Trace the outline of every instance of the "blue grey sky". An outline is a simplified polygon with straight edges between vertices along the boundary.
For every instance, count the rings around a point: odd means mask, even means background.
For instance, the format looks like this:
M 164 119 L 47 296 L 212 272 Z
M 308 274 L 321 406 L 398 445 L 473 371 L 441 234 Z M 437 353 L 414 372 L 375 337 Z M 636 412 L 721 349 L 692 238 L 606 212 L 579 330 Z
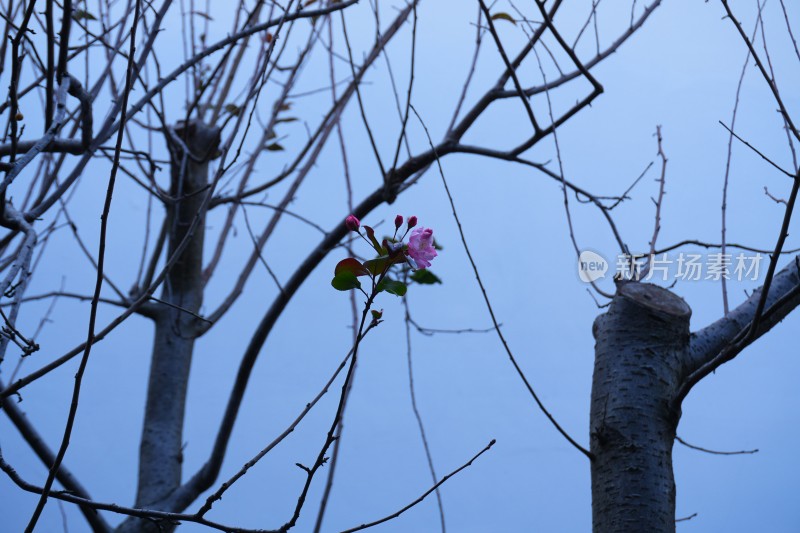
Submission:
M 639 32 L 593 71 L 606 92 L 556 132 L 566 178 L 601 196 L 620 195 L 652 160 L 656 164 L 613 213 L 621 234 L 632 250 L 647 252 L 653 231 L 658 169 L 654 132 L 660 124 L 668 162 L 659 246 L 690 239 L 718 242 L 728 134 L 718 121 L 730 123 L 736 87 L 747 50 L 718 2 L 665 0 Z M 411 341 L 417 399 L 439 476 L 461 465 L 494 438 L 498 444 L 441 488 L 448 529 L 455 532 L 586 532 L 592 527 L 588 461 L 562 438 L 535 406 L 493 333 L 425 336 L 413 332 Z M 559 184 L 531 168 L 459 154 L 441 160 L 467 241 L 511 349 L 546 406 L 570 434 L 587 447 L 593 357 L 592 321 L 601 311 L 580 280 Z M 760 449 L 755 455 L 713 456 L 675 445 L 677 516 L 698 515 L 677 527 L 680 532 L 800 532 L 796 498 L 800 459 L 794 449 L 800 423 L 798 330 L 800 313 L 796 313 L 695 388 L 684 403 L 678 435 L 695 445 L 722 450 Z M 352 395 L 345 417 L 340 461 L 323 531 L 337 531 L 393 513 L 431 487 L 430 476 L 410 402 L 403 309 L 399 299 L 383 293 L 384 321 L 363 343 Z M 334 266 L 345 252 L 337 249 L 321 263 L 294 298 L 264 346 L 242 406 L 220 479 L 230 476 L 293 420 L 322 386 L 351 346 L 349 297 L 329 287 Z M 98 501 L 132 504 L 152 329 L 146 320 L 134 317 L 93 349 L 66 463 Z M 392 205 L 379 208 L 362 222 L 389 225 L 396 214 L 416 215 L 444 247 L 431 267 L 444 284 L 412 287 L 407 295 L 414 320 L 429 328 L 488 328 L 491 322 L 460 239 L 440 178 L 433 168 Z M 241 356 L 252 331 L 278 290 L 263 268 L 250 279 L 238 304 L 195 348 L 185 431 L 185 473 L 192 474 L 206 460 Z M 328 394 L 293 433 L 231 489 L 208 516 L 215 521 L 247 527 L 275 528 L 287 521 L 306 476 L 294 464 L 313 462 L 334 413 L 336 394 Z M 420 5 L 413 103 L 436 141 L 443 136 L 467 72 L 473 49 L 477 3 L 422 0 Z M 790 181 L 741 144 L 734 142 L 728 203 L 728 241 L 770 249 L 777 239 L 784 208 L 765 195 L 788 196 Z M 120 180 L 112 209 L 107 272 L 126 291 L 135 277 L 143 239 L 146 196 L 130 180 Z M 792 167 L 791 151 L 766 83 L 750 65 L 744 80 L 736 131 L 786 168 Z M 291 207 L 327 229 L 347 215 L 342 163 L 337 145 L 330 143 Z M 91 294 L 95 275 L 66 229 L 51 238 L 28 294 L 59 289 Z M 22 407 L 53 448 L 61 438 L 77 360 L 24 389 Z M 23 376 L 85 339 L 89 304 L 60 299 L 38 340 L 43 349 L 21 366 Z M 361 89 L 365 108 L 384 159 L 392 156 L 400 126 L 385 63 L 378 60 Z M 769 0 L 764 15 L 770 54 L 788 109 L 799 111 L 800 60 L 795 56 L 778 0 Z M 521 102 L 511 98 L 492 107 L 466 138 L 469 143 L 504 148 L 515 145 L 531 133 Z M 279 280 L 286 280 L 321 235 L 294 219 L 285 219 L 263 253 Z M 97 250 L 100 213 L 109 165 L 98 160 L 78 186 L 70 210 L 90 250 Z M 381 180 L 354 100 L 343 120 L 356 201 L 373 190 Z M 576 243 L 613 261 L 618 249 L 600 211 L 571 197 L 570 206 Z M 241 217 L 203 308 L 212 311 L 229 290 L 253 246 Z M 722 293 L 718 281 L 679 281 L 673 289 L 691 305 L 693 331 L 723 316 Z M 0 417 L 0 444 L 5 458 L 28 480 L 41 485 L 47 473 L 5 417 Z M 0 476 L 0 532 L 22 531 L 37 499 L 20 491 Z M 329 92 L 297 99 L 292 111 L 301 119 L 282 128 L 288 155 L 306 141 L 303 119 L 315 125 L 330 104 Z M 432 496 L 397 519 L 374 529 L 381 532 L 439 531 L 436 501 Z M 466 106 L 494 84 L 503 63 L 487 35 Z M 374 22 L 368 1 L 345 12 L 356 58 L 373 40 Z M 598 24 L 604 47 L 629 24 L 630 2 L 602 4 Z M 409 67 L 410 25 L 388 49 L 403 99 Z M 157 50 L 166 66 L 182 62 L 177 9 Z M 588 1 L 567 3 L 555 22 L 572 38 L 592 8 Z M 297 93 L 327 86 L 326 55 L 312 56 Z M 324 480 L 322 475 L 314 483 L 296 531 L 312 531 Z M 526 155 L 558 172 L 557 153 L 552 135 Z M 553 108 L 563 110 L 589 89 L 578 80 L 553 95 Z M 523 25 L 499 20 L 496 25 L 509 51 L 524 43 Z M 37 531 L 63 531 L 59 503 L 49 501 Z M 49 302 L 33 302 L 22 311 L 21 330 L 35 330 Z M 212 6 L 211 36 L 225 36 L 231 16 L 220 3 Z M 258 179 L 278 173 L 289 156 L 277 152 L 259 162 Z M 428 149 L 423 130 L 412 117 L 408 135 L 412 154 Z M 730 304 L 735 307 L 760 281 L 729 283 Z M 170 120 L 181 119 L 184 85 L 178 81 L 164 96 L 175 105 Z M 750 32 L 755 20 L 755 2 L 730 2 Z M 534 55 L 519 68 L 523 84 L 542 80 Z M 63 504 L 70 532 L 88 530 L 76 508 Z M 208 217 L 210 243 L 223 221 L 222 211 Z M 401 2 L 379 3 L 385 25 Z M 253 226 L 264 225 L 270 212 L 247 211 Z M 5 382 L 18 357 L 11 352 L 1 372 Z M 101 307 L 99 323 L 106 324 L 119 310 Z M 546 117 L 547 100 L 539 94 L 533 110 Z M 580 50 L 591 56 L 594 34 L 586 34 Z M 163 139 L 155 135 L 153 152 L 164 157 Z M 794 22 L 800 14 L 797 3 L 785 2 Z M 266 202 L 277 202 L 285 188 L 269 192 Z M 179 531 L 196 532 L 206 528 L 186 523 Z M 514 12 L 501 0 L 491 10 Z M 800 247 L 791 229 L 787 248 Z M 547 76 L 558 74 L 543 56 Z M 598 286 L 613 291 L 609 275 Z

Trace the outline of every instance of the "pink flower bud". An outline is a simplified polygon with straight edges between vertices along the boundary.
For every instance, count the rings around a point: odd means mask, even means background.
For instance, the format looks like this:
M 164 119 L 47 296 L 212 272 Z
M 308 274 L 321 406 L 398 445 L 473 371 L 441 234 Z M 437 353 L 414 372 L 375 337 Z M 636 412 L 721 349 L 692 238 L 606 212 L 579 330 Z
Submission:
M 410 216 L 408 220 L 408 227 L 409 229 L 413 228 L 417 225 L 417 221 L 418 221 L 416 216 Z
M 395 219 L 395 225 L 396 229 L 399 229 L 402 225 L 404 220 L 402 216 L 398 214 Z
M 345 226 L 351 231 L 358 232 L 360 225 L 360 221 L 355 216 L 351 214 L 346 217 L 345 222 Z

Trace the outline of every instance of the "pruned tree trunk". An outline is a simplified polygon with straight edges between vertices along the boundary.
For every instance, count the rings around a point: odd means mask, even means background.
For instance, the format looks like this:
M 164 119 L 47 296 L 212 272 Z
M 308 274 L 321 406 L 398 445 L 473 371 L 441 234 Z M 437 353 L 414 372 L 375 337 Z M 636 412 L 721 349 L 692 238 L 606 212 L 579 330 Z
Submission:
M 671 405 L 682 379 L 690 337 L 689 330 L 690 308 L 683 300 L 666 289 L 643 283 L 622 283 L 607 312 L 596 320 L 593 331 L 596 341 L 590 420 L 591 451 L 593 455 L 591 470 L 593 502 L 593 530 L 597 533 L 648 531 L 653 533 L 675 531 L 675 485 L 672 466 L 672 448 L 681 411 Z
M 200 332 L 197 314 L 202 304 L 204 283 L 202 273 L 206 202 L 204 192 L 208 186 L 208 161 L 218 151 L 219 129 L 194 121 L 179 126 L 167 138 L 171 154 L 171 203 L 167 209 L 168 260 L 181 250 L 165 281 L 160 309 L 155 318 L 155 331 L 140 452 L 136 507 L 158 509 L 181 484 L 182 466 L 182 436 L 187 388 L 195 340 Z M 150 522 L 130 519 L 118 529 L 125 532 L 166 530 Z
M 593 532 L 600 533 L 643 531 L 656 533 L 675 532 L 675 486 L 672 464 L 672 449 L 681 412 L 681 403 L 693 386 L 723 364 L 731 360 L 800 305 L 800 255 L 796 257 L 770 280 L 768 296 L 762 298 L 764 287 L 755 290 L 750 297 L 722 318 L 698 331 L 690 333 L 689 325 L 691 310 L 683 300 L 668 290 L 647 283 L 621 282 L 607 312 L 596 319 L 592 330 L 596 341 L 590 417 L 590 435 Z

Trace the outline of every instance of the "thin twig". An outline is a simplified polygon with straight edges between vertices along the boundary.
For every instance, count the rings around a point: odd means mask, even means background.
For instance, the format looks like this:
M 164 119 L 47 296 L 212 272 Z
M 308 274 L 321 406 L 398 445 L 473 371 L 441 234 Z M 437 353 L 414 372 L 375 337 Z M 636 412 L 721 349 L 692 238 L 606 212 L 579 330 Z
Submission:
M 406 351 L 408 367 L 409 389 L 412 409 L 419 429 L 420 437 L 422 442 L 433 483 L 436 484 L 438 480 L 433 462 L 432 454 L 428 442 L 422 418 L 417 405 L 412 359 L 411 328 L 411 319 L 407 297 L 403 297 L 403 303 L 405 310 L 405 333 L 407 349 Z M 443 504 L 440 491 L 436 488 L 437 505 L 439 512 L 442 533 L 446 533 L 446 524 Z
M 336 369 L 330 378 L 319 393 L 309 402 L 291 424 L 277 437 L 250 460 L 235 474 L 225 482 L 212 494 L 208 497 L 206 501 L 196 513 L 196 517 L 202 517 L 212 508 L 213 503 L 221 499 L 223 494 L 254 465 L 290 434 L 291 434 L 308 413 L 328 391 L 339 374 L 349 360 L 353 353 L 353 349 L 351 349 Z M 361 336 L 362 340 L 378 323 L 371 323 L 364 331 Z
M 449 479 L 468 467 L 478 458 L 495 444 L 496 440 L 492 439 L 489 444 L 469 460 L 469 461 L 445 476 L 437 483 L 429 489 L 418 498 L 398 511 L 381 519 L 342 531 L 341 533 L 351 533 L 372 527 L 388 521 L 399 516 L 425 499 L 429 495 L 436 490 Z
M 736 18 L 731 9 L 727 0 L 720 0 L 729 18 L 736 28 L 745 44 L 752 55 L 758 68 L 772 93 L 775 101 L 779 106 L 781 115 L 785 121 L 788 128 L 796 139 L 800 140 L 800 131 L 796 128 L 792 119 L 784 103 L 774 79 L 768 73 L 759 55 L 757 54 L 753 44 L 744 32 L 740 21 Z
M 656 209 L 654 219 L 654 228 L 650 243 L 650 247 L 648 261 L 639 275 L 640 279 L 646 276 L 652 265 L 652 263 L 655 259 L 656 242 L 661 228 L 661 213 L 665 192 L 666 171 L 668 160 L 663 150 L 663 141 L 660 124 L 656 127 L 657 147 L 657 154 L 661 161 L 661 171 L 660 176 L 657 180 L 659 184 L 659 191 L 657 199 L 653 201 Z
M 495 330 L 509 359 L 539 408 L 562 436 L 564 436 L 571 445 L 591 460 L 593 456 L 589 451 L 575 441 L 558 423 L 544 406 L 517 362 L 500 328 L 483 282 L 471 253 L 464 234 L 463 229 L 438 156 L 436 162 L 450 204 L 451 210 L 458 228 L 461 240 L 480 289 Z M 436 153 L 436 149 L 433 144 L 426 125 L 413 105 L 411 107 L 424 129 L 432 150 Z
M 688 443 L 678 436 L 676 435 L 675 439 L 680 443 L 688 448 L 707 453 L 715 455 L 731 455 L 754 454 L 760 451 L 758 449 L 735 451 L 720 451 L 712 450 L 694 445 Z
M 86 346 L 85 350 L 75 377 L 75 383 L 69 412 L 64 433 L 57 455 L 49 472 L 39 500 L 26 529 L 26 533 L 32 533 L 47 501 L 54 479 L 68 448 L 78 406 L 82 381 L 91 350 L 94 335 L 99 299 L 104 277 L 105 250 L 108 220 L 117 172 L 119 165 L 120 150 L 122 146 L 124 128 L 119 128 L 117 139 L 117 148 L 109 179 L 106 196 L 101 216 L 100 239 L 97 263 L 97 270 L 94 296 L 91 304 Z M 135 40 L 141 6 L 141 0 L 136 0 L 135 12 L 131 32 L 129 56 L 127 67 L 125 89 L 123 93 L 121 123 L 124 125 L 127 102 L 133 83 L 134 56 L 136 45 Z
M 744 64 L 741 71 L 737 86 L 731 120 L 731 127 L 729 130 L 725 170 L 723 184 L 721 211 L 721 239 L 722 245 L 721 252 L 724 256 L 726 249 L 727 223 L 727 201 L 730 172 L 732 156 L 732 151 L 734 134 L 732 130 L 735 126 L 739 106 L 741 90 L 749 62 L 750 58 L 750 52 L 748 50 Z M 729 312 L 729 306 L 727 290 L 727 281 L 726 276 L 721 276 L 721 285 L 723 301 L 723 311 L 726 316 Z M 758 18 L 760 19 L 762 15 L 762 11 L 764 3 L 759 3 Z M 753 39 L 759 26 L 757 21 L 753 31 Z
M 721 121 L 719 121 L 719 124 L 728 131 L 731 135 L 744 144 L 771 165 L 782 173 L 786 175 L 790 178 L 794 179 L 794 174 L 784 169 L 765 155 L 760 151 L 738 135 L 730 128 Z

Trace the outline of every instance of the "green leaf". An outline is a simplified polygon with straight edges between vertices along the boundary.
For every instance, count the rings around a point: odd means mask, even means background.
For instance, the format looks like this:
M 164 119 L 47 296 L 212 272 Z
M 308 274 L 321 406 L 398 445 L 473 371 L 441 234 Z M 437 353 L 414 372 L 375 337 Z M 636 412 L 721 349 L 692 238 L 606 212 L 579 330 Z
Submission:
M 270 144 L 265 147 L 267 151 L 283 151 L 284 147 L 278 143 L 276 142 Z
M 97 20 L 96 17 L 87 11 L 82 9 L 77 9 L 73 11 L 72 18 L 77 21 L 84 20 Z
M 238 116 L 240 114 L 241 110 L 238 106 L 232 103 L 229 103 L 224 106 L 225 111 L 229 113 L 234 116 Z
M 516 25 L 516 21 L 515 20 L 512 16 L 507 13 L 503 12 L 494 13 L 491 17 L 492 20 L 505 20 L 512 23 L 512 24 Z
M 199 11 L 192 11 L 192 14 L 200 16 L 209 21 L 213 21 L 213 18 L 209 15 L 206 13 Z
M 353 272 L 345 270 L 335 275 L 330 284 L 336 289 L 340 291 L 345 291 L 360 288 L 361 284 Z
M 382 247 L 375 237 L 374 229 L 369 226 L 362 225 L 366 232 L 368 237 L 374 248 L 380 255 L 383 255 L 387 252 Z
M 335 270 L 335 275 L 338 275 L 343 272 L 350 272 L 357 276 L 368 275 L 368 270 L 359 261 L 353 258 L 347 258 L 342 260 L 336 265 Z
M 384 290 L 387 292 L 401 297 L 405 295 L 407 291 L 407 287 L 404 283 L 388 278 L 384 278 L 378 285 L 377 287 L 379 291 Z
M 442 283 L 441 279 L 427 269 L 419 270 L 414 272 L 410 275 L 410 279 L 420 284 L 440 284 Z
M 374 259 L 368 260 L 363 263 L 363 266 L 372 274 L 376 276 L 382 274 L 391 263 L 389 256 L 381 256 Z
M 282 123 L 289 123 L 294 122 L 299 120 L 298 118 L 294 117 L 289 117 L 285 118 L 282 118 L 275 120 L 275 124 Z

